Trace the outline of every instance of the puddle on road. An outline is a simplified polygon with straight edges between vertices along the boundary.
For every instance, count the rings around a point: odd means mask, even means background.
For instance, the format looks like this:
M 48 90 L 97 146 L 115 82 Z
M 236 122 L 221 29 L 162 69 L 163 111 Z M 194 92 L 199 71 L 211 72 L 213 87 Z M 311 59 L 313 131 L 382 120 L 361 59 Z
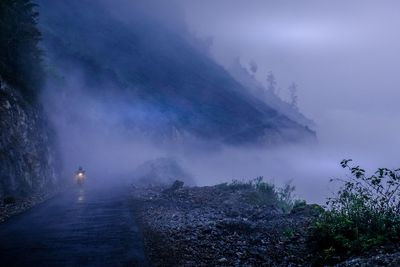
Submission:
M 80 190 L 79 188 L 78 197 L 78 203 L 83 203 L 85 200 L 85 190 L 81 188 Z

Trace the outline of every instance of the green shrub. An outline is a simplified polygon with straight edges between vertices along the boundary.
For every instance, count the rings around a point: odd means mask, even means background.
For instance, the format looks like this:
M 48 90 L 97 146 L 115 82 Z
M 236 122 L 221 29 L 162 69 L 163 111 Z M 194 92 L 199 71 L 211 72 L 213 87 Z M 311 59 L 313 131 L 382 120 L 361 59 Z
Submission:
M 286 183 L 283 187 L 277 187 L 273 184 L 266 182 L 261 175 L 260 177 L 244 182 L 239 180 L 234 180 L 230 183 L 221 184 L 220 186 L 223 186 L 232 190 L 249 190 L 248 198 L 249 202 L 253 204 L 264 205 L 275 205 L 282 209 L 286 212 L 289 212 L 295 205 L 300 203 L 301 201 L 295 199 L 293 193 L 295 188 L 290 182 Z
M 314 236 L 317 240 L 318 249 L 321 249 L 323 259 L 328 262 L 335 258 L 337 259 L 364 252 L 374 247 L 400 241 L 400 169 L 392 170 L 385 168 L 379 168 L 374 175 L 368 176 L 365 174 L 365 170 L 357 166 L 348 165 L 352 160 L 344 160 L 340 163 L 342 167 L 349 170 L 350 174 L 346 179 L 333 179 L 330 181 L 338 181 L 342 183 L 340 189 L 333 197 L 328 199 L 327 204 L 327 211 L 316 221 Z

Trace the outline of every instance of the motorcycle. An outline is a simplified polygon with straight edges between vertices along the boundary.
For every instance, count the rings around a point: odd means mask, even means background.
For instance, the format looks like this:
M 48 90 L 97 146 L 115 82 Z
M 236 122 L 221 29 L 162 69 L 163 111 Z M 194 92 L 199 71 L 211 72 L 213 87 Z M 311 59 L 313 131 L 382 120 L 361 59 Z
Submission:
M 76 174 L 75 179 L 78 185 L 81 186 L 82 186 L 86 178 L 86 175 L 84 171 L 78 171 Z

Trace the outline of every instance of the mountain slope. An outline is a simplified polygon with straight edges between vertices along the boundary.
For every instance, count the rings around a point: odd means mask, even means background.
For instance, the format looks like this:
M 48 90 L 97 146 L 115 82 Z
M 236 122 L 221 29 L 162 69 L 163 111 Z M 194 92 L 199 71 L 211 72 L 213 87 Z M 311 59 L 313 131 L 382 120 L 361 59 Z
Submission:
M 160 118 L 150 126 L 152 132 L 170 136 L 188 134 L 202 139 L 217 140 L 227 143 L 251 143 L 260 142 L 275 143 L 279 141 L 297 141 L 307 138 L 314 138 L 314 132 L 287 118 L 252 96 L 222 68 L 189 43 L 193 41 L 188 35 L 184 28 L 172 26 L 161 19 L 147 15 L 142 6 L 134 4 L 128 18 L 118 16 L 122 14 L 108 11 L 125 2 L 119 1 L 105 6 L 104 2 L 82 1 L 47 1 L 41 0 L 41 25 L 44 37 L 44 44 L 50 65 L 54 72 L 64 76 L 68 80 L 70 75 L 79 72 L 90 94 L 104 99 L 119 96 L 133 107 L 137 105 L 146 105 L 146 110 Z M 124 121 L 125 125 L 133 125 L 140 128 L 147 128 L 149 119 L 136 120 L 128 116 Z

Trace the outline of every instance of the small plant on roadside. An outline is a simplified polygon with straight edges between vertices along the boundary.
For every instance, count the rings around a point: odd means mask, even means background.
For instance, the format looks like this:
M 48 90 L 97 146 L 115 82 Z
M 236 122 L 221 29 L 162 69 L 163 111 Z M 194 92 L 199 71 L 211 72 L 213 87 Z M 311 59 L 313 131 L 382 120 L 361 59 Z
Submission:
M 364 252 L 374 247 L 387 244 L 400 242 L 400 169 L 391 170 L 386 168 L 380 168 L 371 176 L 366 175 L 365 170 L 358 166 L 351 165 L 351 160 L 343 160 L 340 165 L 349 171 L 350 175 L 345 179 L 333 179 L 330 181 L 338 181 L 342 183 L 341 187 L 336 194 L 327 200 L 327 210 L 318 220 L 315 225 L 314 237 L 317 239 L 318 247 L 322 252 L 323 261 L 328 262 L 335 258 L 337 259 Z
M 296 187 L 291 184 L 291 181 L 288 181 L 283 187 L 279 188 L 277 188 L 277 190 L 279 205 L 284 211 L 288 212 L 292 210 L 295 206 L 302 204 L 306 205 L 305 201 L 296 199 L 294 195 L 295 188 Z

